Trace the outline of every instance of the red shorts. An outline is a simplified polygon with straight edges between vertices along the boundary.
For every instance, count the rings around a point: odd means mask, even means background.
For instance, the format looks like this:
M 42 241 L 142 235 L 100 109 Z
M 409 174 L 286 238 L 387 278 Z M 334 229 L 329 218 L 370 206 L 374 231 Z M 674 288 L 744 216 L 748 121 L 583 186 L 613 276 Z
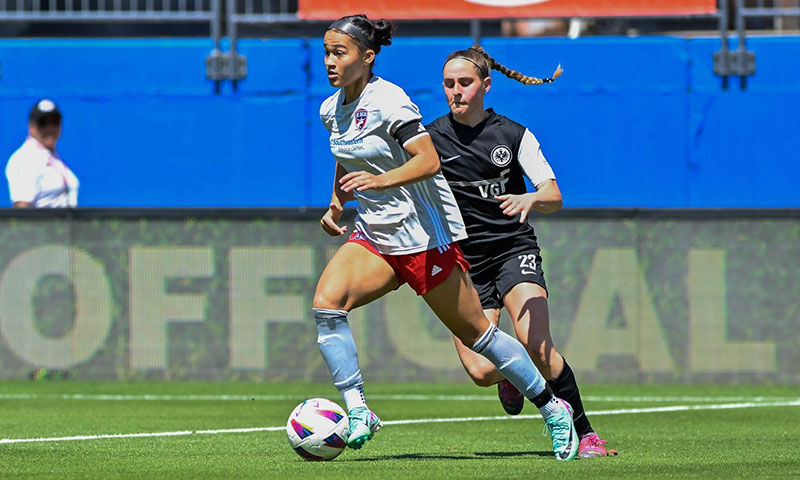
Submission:
M 374 245 L 359 231 L 355 231 L 349 238 L 348 242 L 358 243 L 385 260 L 393 269 L 398 279 L 399 286 L 406 282 L 418 295 L 422 295 L 432 290 L 447 279 L 455 266 L 457 265 L 465 272 L 469 270 L 470 266 L 463 254 L 457 242 L 444 246 L 421 252 L 404 255 L 390 255 L 380 253 Z

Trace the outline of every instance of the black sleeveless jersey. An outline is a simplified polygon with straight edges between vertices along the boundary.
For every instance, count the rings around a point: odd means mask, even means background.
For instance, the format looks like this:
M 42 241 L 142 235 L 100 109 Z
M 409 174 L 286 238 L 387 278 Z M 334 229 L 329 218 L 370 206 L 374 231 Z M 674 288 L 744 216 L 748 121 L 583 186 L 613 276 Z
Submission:
M 450 114 L 445 115 L 426 126 L 440 157 L 442 171 L 455 197 L 467 227 L 468 239 L 458 241 L 469 262 L 475 267 L 501 257 L 506 258 L 525 246 L 535 245 L 534 229 L 527 222 L 519 224 L 519 215 L 513 217 L 505 216 L 499 206 L 501 202 L 492 198 L 497 195 L 527 193 L 522 167 L 518 158 L 521 143 L 527 128 L 489 109 L 487 118 L 473 128 L 456 122 Z

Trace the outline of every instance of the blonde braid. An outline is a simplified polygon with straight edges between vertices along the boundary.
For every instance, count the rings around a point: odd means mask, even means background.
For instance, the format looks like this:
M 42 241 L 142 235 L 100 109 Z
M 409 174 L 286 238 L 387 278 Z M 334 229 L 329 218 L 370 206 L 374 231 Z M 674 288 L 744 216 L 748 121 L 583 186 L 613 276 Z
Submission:
M 510 78 L 526 85 L 539 85 L 545 83 L 551 83 L 560 76 L 563 70 L 560 64 L 558 66 L 553 74 L 550 78 L 539 78 L 527 76 L 515 70 L 510 69 L 499 63 L 488 54 L 481 46 L 477 44 L 469 48 L 485 57 L 490 64 L 491 68 L 499 71 Z

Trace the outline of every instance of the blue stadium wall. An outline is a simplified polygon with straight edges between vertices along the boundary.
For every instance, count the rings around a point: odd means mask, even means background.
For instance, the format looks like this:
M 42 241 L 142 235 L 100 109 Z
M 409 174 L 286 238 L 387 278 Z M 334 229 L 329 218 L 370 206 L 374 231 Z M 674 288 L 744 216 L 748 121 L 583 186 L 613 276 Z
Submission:
M 248 60 L 248 75 L 234 92 L 228 82 L 217 95 L 212 81 L 206 80 L 204 62 L 213 47 L 209 39 L 56 39 L 38 40 L 0 39 L 0 155 L 4 161 L 25 138 L 27 111 L 38 97 L 54 98 L 64 111 L 64 134 L 58 149 L 81 179 L 81 206 L 290 207 L 327 205 L 334 167 L 317 113 L 320 102 L 332 92 L 324 73 L 319 39 L 242 40 L 238 47 Z M 757 55 L 757 72 L 742 91 L 735 76 L 724 90 L 721 79 L 712 73 L 712 53 L 720 48 L 719 38 L 686 39 L 665 37 L 615 38 L 577 39 L 484 39 L 484 47 L 502 62 L 525 73 L 547 77 L 560 62 L 567 70 L 555 84 L 529 88 L 497 75 L 486 104 L 529 127 L 537 135 L 558 176 L 567 207 L 800 207 L 800 67 L 800 37 L 752 38 L 747 44 Z M 375 73 L 402 85 L 429 121 L 447 112 L 439 77 L 443 60 L 450 51 L 470 45 L 469 38 L 401 38 L 379 55 Z M 0 206 L 8 204 L 7 193 L 3 192 Z

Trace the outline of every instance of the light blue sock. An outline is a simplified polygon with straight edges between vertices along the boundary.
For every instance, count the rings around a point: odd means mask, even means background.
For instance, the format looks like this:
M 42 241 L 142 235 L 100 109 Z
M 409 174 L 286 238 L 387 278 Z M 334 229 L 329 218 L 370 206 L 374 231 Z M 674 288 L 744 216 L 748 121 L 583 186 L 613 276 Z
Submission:
M 471 348 L 475 352 L 481 354 L 492 362 L 506 379 L 510 381 L 526 398 L 533 399 L 542 393 L 547 385 L 545 380 L 533 363 L 523 345 L 516 340 L 493 325 L 491 325 Z
M 317 344 L 333 378 L 334 384 L 343 396 L 348 412 L 356 407 L 366 406 L 363 391 L 363 382 L 359 366 L 356 345 L 347 321 L 348 311 L 317 308 L 313 308 L 318 332 Z

